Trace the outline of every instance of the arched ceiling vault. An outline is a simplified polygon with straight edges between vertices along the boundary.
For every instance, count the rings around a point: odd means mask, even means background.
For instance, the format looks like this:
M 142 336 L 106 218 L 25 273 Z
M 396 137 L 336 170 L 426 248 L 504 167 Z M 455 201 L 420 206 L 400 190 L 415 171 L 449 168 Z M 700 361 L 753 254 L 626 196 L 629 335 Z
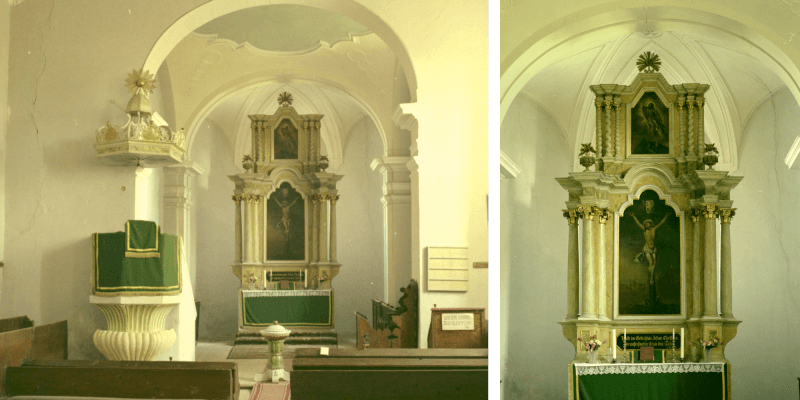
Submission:
M 706 96 L 705 119 L 706 141 L 717 145 L 721 154 L 720 162 L 715 168 L 722 170 L 735 170 L 738 165 L 738 147 L 746 119 L 765 97 L 784 87 L 783 82 L 762 63 L 746 52 L 746 43 L 725 36 L 676 31 L 651 31 L 644 33 L 618 33 L 575 43 L 558 59 L 554 60 L 526 83 L 520 92 L 533 99 L 550 113 L 564 129 L 575 154 L 579 153 L 580 143 L 592 142 L 595 129 L 595 115 L 594 96 L 589 89 L 590 85 L 605 83 L 630 84 L 638 73 L 635 60 L 645 51 L 656 52 L 662 59 L 661 72 L 670 84 L 689 83 L 704 83 L 712 85 Z M 578 168 L 577 157 L 573 167 Z

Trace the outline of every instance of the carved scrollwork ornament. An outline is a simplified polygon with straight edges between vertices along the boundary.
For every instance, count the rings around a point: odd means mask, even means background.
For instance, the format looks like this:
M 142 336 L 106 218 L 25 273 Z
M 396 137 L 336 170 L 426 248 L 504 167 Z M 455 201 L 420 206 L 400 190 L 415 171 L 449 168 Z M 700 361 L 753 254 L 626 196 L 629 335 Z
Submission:
M 567 220 L 569 225 L 577 225 L 578 223 L 578 219 L 580 218 L 580 214 L 578 210 L 576 209 L 570 209 L 568 210 L 562 210 L 563 212 L 562 216 L 563 215 Z
M 735 215 L 735 208 L 720 208 L 719 210 L 719 214 L 720 222 L 723 224 L 730 224 L 734 215 Z

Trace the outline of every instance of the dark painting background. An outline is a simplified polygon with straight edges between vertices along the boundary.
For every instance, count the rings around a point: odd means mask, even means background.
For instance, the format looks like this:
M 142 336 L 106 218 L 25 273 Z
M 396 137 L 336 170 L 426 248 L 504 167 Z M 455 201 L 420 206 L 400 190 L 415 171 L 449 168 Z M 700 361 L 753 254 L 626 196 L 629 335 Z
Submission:
M 298 129 L 287 119 L 283 119 L 274 132 L 274 159 L 298 159 Z
M 304 230 L 305 226 L 304 215 L 304 202 L 301 195 L 287 182 L 283 182 L 278 190 L 272 193 L 267 202 L 267 259 L 271 261 L 294 260 L 305 260 L 305 241 Z M 285 204 L 292 204 L 289 210 L 289 234 L 287 238 L 282 222 L 283 216 L 283 210 L 277 200 Z M 288 189 L 284 195 L 284 189 Z
M 631 154 L 669 154 L 669 113 L 668 109 L 654 92 L 646 92 L 631 110 Z M 649 104 L 653 104 L 653 112 L 646 112 L 645 108 L 649 108 Z M 654 129 L 658 126 L 658 130 Z
M 660 199 L 655 191 L 647 190 L 625 210 L 619 221 L 619 315 L 672 315 L 681 313 L 680 232 L 680 221 L 673 209 Z M 655 238 L 656 254 L 655 281 L 654 290 L 650 289 L 648 269 L 646 265 L 635 261 L 636 256 L 641 253 L 645 243 L 643 230 L 634 222 L 634 214 L 643 225 L 646 219 L 653 219 L 655 226 L 667 215 L 666 223 L 657 229 Z M 654 200 L 654 207 L 651 214 L 647 213 L 645 206 L 646 200 Z

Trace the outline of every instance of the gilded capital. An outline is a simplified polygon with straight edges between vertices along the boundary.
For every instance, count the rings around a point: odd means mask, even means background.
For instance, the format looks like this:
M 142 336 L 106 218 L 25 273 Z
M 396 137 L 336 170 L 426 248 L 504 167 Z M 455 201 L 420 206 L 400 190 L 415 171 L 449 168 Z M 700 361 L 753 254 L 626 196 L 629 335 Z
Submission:
M 595 208 L 595 212 L 598 217 L 598 220 L 600 224 L 606 224 L 610 216 L 610 213 L 607 209 L 603 209 Z
M 578 221 L 580 217 L 579 212 L 577 209 L 571 209 L 569 210 L 563 210 L 563 216 L 568 219 L 567 220 L 569 225 L 577 225 Z
M 340 196 L 338 195 L 331 195 L 330 199 L 332 204 L 335 204 L 338 200 Z
M 242 195 L 233 195 L 232 198 L 232 200 L 236 202 L 237 204 L 241 204 L 242 199 L 243 201 Z
M 581 217 L 585 220 L 593 221 L 596 215 L 596 207 L 587 205 L 578 205 L 577 210 Z
M 695 223 L 699 222 L 701 215 L 702 217 L 702 211 L 697 208 L 693 208 L 687 211 L 687 213 L 689 217 L 691 217 L 692 222 Z
M 719 214 L 720 220 L 722 224 L 730 224 L 733 216 L 735 215 L 735 208 L 720 208 L 719 210 Z
M 701 204 L 700 209 L 706 219 L 715 219 L 717 216 L 719 212 L 719 206 L 715 204 Z

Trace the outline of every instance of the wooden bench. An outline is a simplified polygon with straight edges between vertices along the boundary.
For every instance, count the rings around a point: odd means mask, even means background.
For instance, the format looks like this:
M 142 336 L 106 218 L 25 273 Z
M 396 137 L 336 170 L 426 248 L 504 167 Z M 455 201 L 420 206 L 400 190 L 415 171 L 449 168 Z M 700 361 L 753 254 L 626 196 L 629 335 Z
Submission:
M 55 396 L 166 399 L 216 399 L 237 400 L 239 391 L 237 364 L 230 362 L 111 361 L 72 360 L 50 361 L 25 361 L 21 366 L 7 368 L 4 392 L 4 397 L 21 396 Z
M 23 361 L 35 359 L 44 360 L 67 360 L 68 352 L 67 348 L 68 344 L 67 320 L 52 324 L 34 327 L 32 322 L 26 316 L 0 320 L 0 392 L 4 388 L 5 368 L 22 365 Z
M 418 284 L 412 279 L 407 287 L 400 289 L 403 295 L 398 301 L 399 307 L 394 307 L 379 300 L 372 300 L 372 327 L 368 322 L 367 318 L 356 311 L 356 345 L 357 349 L 374 348 L 418 348 Z
M 317 399 L 452 399 L 464 400 L 488 398 L 488 349 L 329 349 L 329 356 L 320 356 L 320 349 L 297 349 L 291 371 L 291 395 L 294 400 Z

